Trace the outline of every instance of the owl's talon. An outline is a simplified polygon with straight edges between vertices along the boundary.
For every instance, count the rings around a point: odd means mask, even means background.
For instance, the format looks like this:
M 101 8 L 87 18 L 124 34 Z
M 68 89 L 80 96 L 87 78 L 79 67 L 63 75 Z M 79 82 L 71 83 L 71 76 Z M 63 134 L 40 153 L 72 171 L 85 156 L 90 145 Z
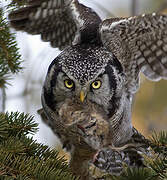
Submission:
M 96 153 L 94 157 L 93 162 L 95 166 L 102 170 L 104 170 L 112 174 L 113 174 L 117 175 L 121 173 L 123 168 L 123 160 L 121 158 L 121 154 L 116 151 L 114 151 L 111 149 L 105 149 L 105 148 L 101 150 Z

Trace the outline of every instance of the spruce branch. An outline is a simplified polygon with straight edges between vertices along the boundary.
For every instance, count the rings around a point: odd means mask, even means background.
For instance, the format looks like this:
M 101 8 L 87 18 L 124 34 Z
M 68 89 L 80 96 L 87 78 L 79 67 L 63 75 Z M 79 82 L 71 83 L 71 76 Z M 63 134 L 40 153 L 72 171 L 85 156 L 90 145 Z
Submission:
M 18 51 L 17 45 L 14 34 L 10 32 L 9 25 L 7 21 L 4 17 L 3 10 L 4 9 L 0 8 L 0 87 L 3 87 L 6 82 L 6 80 L 8 80 L 10 73 L 14 73 L 18 72 L 21 68 L 20 64 L 21 62 L 20 55 Z
M 56 150 L 52 150 L 47 146 L 38 143 L 28 136 L 29 133 L 35 133 L 37 130 L 37 124 L 33 121 L 33 117 L 22 113 L 14 112 L 16 113 L 12 113 L 0 114 L 0 179 L 4 179 L 4 177 L 10 177 L 12 180 L 17 179 L 23 180 L 24 179 L 36 180 L 41 179 L 50 180 L 61 179 L 66 180 L 75 178 L 71 173 L 68 167 L 66 160 L 63 158 L 58 157 L 58 153 Z M 156 149 L 155 146 L 163 145 L 163 147 L 166 146 L 166 132 L 162 132 L 158 134 L 154 133 L 150 144 L 152 145 L 155 157 L 149 157 L 146 163 L 146 167 L 140 168 L 130 168 L 125 165 L 123 173 L 119 176 L 105 175 L 102 179 L 125 180 L 129 180 L 133 179 L 140 180 L 146 179 L 147 180 L 152 180 L 167 179 L 167 160 L 164 152 Z M 158 156 L 156 155 L 158 151 Z
M 150 161 L 149 167 L 150 166 L 151 168 L 153 173 L 152 178 L 157 178 L 158 180 L 163 179 L 167 179 L 167 157 L 162 157 L 158 158 L 156 160 Z
M 162 131 L 162 133 L 161 131 L 158 135 L 155 131 L 152 135 L 152 137 L 150 137 L 150 145 L 155 152 L 164 155 L 162 156 L 167 156 L 167 132 Z
M 33 117 L 23 113 L 14 112 L 16 113 L 7 113 L 5 114 L 1 113 L 0 116 L 0 179 L 10 179 L 14 180 L 17 179 L 24 180 L 22 179 L 37 180 L 73 180 L 77 178 L 72 175 L 68 167 L 66 160 L 62 157 L 58 157 L 58 151 L 52 150 L 47 146 L 37 143 L 32 137 L 28 137 L 28 135 L 36 132 L 38 128 L 37 129 L 37 124 L 33 119 Z
M 120 175 L 122 176 L 113 176 L 109 178 L 112 180 L 154 180 L 156 179 L 152 177 L 152 171 L 150 169 L 146 168 L 126 168 L 124 172 Z
M 23 113 L 15 112 L 14 113 L 12 112 L 11 114 L 7 113 L 5 114 L 1 113 L 0 116 L 0 130 L 1 128 L 0 134 L 0 138 L 6 138 L 6 139 L 11 136 L 17 136 L 21 137 L 22 135 L 26 135 L 31 133 L 32 134 L 34 133 L 39 129 L 37 128 L 38 124 L 33 121 L 33 117 Z M 4 133 L 7 132 L 7 134 Z

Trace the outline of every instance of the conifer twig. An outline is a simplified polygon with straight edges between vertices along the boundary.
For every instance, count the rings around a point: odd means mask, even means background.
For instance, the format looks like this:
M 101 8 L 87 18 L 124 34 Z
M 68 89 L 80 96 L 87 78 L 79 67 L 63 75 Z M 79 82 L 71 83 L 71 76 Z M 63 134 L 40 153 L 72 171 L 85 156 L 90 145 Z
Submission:
M 18 72 L 21 68 L 20 64 L 21 62 L 21 57 L 18 51 L 16 40 L 14 34 L 11 33 L 7 21 L 3 16 L 3 10 L 4 9 L 0 8 L 0 87 L 2 87 L 5 85 L 6 81 L 11 73 L 15 73 Z

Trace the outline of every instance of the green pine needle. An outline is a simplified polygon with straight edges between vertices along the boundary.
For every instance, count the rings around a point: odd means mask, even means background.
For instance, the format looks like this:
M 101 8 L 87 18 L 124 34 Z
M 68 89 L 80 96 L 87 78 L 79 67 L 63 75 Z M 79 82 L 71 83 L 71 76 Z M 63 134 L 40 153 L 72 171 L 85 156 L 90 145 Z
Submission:
M 54 165 L 57 164 L 61 164 L 61 160 L 57 157 L 53 159 L 47 158 L 49 159 L 42 159 L 37 156 L 27 156 L 26 154 L 18 155 L 17 155 L 12 152 L 10 153 L 0 149 L 0 177 L 3 176 L 11 176 L 14 178 L 21 176 L 29 178 L 33 180 L 33 179 L 40 180 L 53 180 L 57 179 L 58 180 L 65 180 L 69 178 L 71 180 L 75 179 L 67 168 L 62 168 L 62 169 L 57 166 Z
M 21 68 L 22 69 L 20 65 L 21 62 L 20 57 L 21 57 L 18 51 L 16 40 L 14 34 L 10 32 L 9 26 L 6 19 L 5 19 L 3 15 L 3 11 L 0 7 L 0 87 L 3 87 L 8 79 L 10 74 L 18 72 Z
M 0 114 L 0 138 L 8 138 L 10 136 L 19 136 L 19 137 L 23 135 L 29 134 L 33 134 L 39 129 L 37 128 L 38 124 L 33 120 L 33 117 L 23 113 L 15 112 L 14 114 L 13 111 L 10 115 L 9 113 L 4 114 Z
M 152 161 L 151 160 L 149 166 L 150 166 L 153 172 L 153 177 L 155 177 L 159 179 L 157 180 L 163 179 L 167 179 L 167 157 L 161 157 L 156 159 Z
M 158 135 L 155 131 L 153 134 L 151 140 L 156 144 L 167 145 L 167 132 L 161 131 Z
M 156 153 L 162 154 L 167 156 L 167 132 L 162 131 L 162 133 L 161 131 L 158 135 L 155 131 L 153 134 L 151 138 L 150 137 L 151 143 L 150 145 Z
M 30 180 L 71 180 L 78 179 L 72 175 L 68 167 L 66 160 L 62 157 L 58 157 L 58 151 L 52 150 L 47 146 L 37 143 L 34 139 L 27 136 L 31 133 L 35 133 L 37 130 L 37 125 L 34 121 L 32 116 L 27 115 L 23 113 L 16 112 L 14 113 L 7 113 L 5 114 L 1 113 L 0 116 L 0 179 L 10 179 L 14 180 L 18 179 L 23 180 L 25 179 Z
M 23 155 L 17 156 L 12 153 L 10 153 L 0 150 L 0 176 L 10 176 L 14 178 L 15 178 L 21 175 L 21 176 L 29 178 L 33 180 L 33 179 L 38 180 L 55 180 L 55 179 L 59 180 L 63 179 L 64 180 L 68 179 L 70 177 L 71 180 L 74 179 L 74 178 L 70 172 L 66 170 L 55 167 L 53 163 L 52 167 L 50 164 L 50 160 L 48 158 L 47 160 L 43 159 L 39 159 L 39 157 L 28 157 L 25 155 Z M 57 163 L 60 163 L 58 159 L 54 159 L 54 161 L 57 161 Z
M 154 178 L 152 178 L 151 174 L 152 176 L 152 174 L 150 169 L 146 168 L 126 168 L 123 173 L 119 176 L 112 176 L 106 180 L 110 179 L 113 180 L 157 180 Z

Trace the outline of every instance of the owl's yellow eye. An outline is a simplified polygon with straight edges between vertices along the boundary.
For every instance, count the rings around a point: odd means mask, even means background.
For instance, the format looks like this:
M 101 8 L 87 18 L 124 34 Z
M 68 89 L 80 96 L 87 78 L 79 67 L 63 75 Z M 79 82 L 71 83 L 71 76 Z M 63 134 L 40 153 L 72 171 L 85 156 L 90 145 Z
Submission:
M 70 89 L 74 87 L 74 82 L 72 80 L 68 79 L 67 79 L 64 81 L 65 87 Z
M 92 83 L 92 88 L 95 89 L 99 89 L 101 86 L 101 81 L 99 80 L 97 80 Z

